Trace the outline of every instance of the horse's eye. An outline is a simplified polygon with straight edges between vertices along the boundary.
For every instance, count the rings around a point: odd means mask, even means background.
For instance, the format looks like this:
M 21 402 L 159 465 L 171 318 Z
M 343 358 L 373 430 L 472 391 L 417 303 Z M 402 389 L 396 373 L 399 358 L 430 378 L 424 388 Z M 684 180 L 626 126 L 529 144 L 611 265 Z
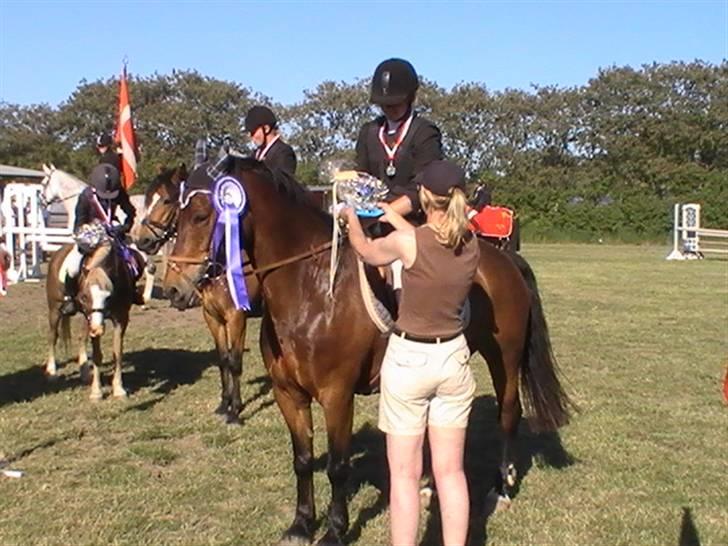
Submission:
M 170 198 L 164 198 L 163 200 L 163 204 L 168 205 L 172 203 L 174 201 Z
M 194 223 L 199 224 L 204 223 L 202 222 L 206 221 L 209 216 L 210 215 L 203 213 L 198 214 L 194 215 L 193 220 Z

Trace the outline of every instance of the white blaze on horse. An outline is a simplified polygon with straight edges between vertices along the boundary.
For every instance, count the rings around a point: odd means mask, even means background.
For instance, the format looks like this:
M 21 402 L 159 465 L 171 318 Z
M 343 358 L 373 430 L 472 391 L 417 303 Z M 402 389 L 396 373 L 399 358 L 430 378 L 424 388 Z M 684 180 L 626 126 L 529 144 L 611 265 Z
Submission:
M 75 210 L 80 195 L 89 184 L 71 174 L 57 168 L 53 164 L 47 165 L 43 163 L 43 169 L 45 176 L 41 183 L 43 187 L 43 198 L 46 204 L 60 201 L 66 212 L 68 220 L 67 225 L 69 229 L 73 229 L 75 221 Z M 140 227 L 145 214 L 145 207 L 144 196 L 140 195 L 130 196 L 130 200 L 137 212 L 131 232 L 135 233 Z M 154 274 L 145 268 L 145 284 L 143 296 L 145 304 L 151 300 L 154 283 Z M 126 217 L 124 211 L 119 209 L 116 214 L 122 223 Z M 142 252 L 143 256 L 148 263 L 147 255 Z

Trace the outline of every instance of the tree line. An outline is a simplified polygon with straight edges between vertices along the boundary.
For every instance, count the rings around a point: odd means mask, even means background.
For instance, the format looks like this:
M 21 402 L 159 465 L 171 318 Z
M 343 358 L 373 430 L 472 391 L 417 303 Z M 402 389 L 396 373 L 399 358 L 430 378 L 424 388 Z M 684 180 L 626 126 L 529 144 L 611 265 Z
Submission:
M 672 203 L 692 201 L 703 203 L 705 225 L 728 227 L 728 60 L 717 65 L 696 61 L 602 69 L 584 85 L 571 87 L 533 86 L 527 90 L 491 91 L 483 83 L 465 82 L 448 89 L 423 78 L 416 108 L 441 127 L 446 156 L 461 163 L 472 182 L 483 181 L 492 188 L 495 202 L 516 209 L 527 236 L 555 239 L 600 237 L 638 240 L 664 237 L 670 228 Z M 247 109 L 254 104 L 269 104 L 278 114 L 285 136 L 300 156 L 299 178 L 306 184 L 318 183 L 319 163 L 330 158 L 353 157 L 354 143 L 360 126 L 379 112 L 368 103 L 368 78 L 349 82 L 326 81 L 305 92 L 303 100 L 293 105 L 281 105 L 241 84 L 211 78 L 194 71 L 175 71 L 146 77 L 132 77 L 130 83 L 132 107 L 141 154 L 139 188 L 152 179 L 160 166 L 191 161 L 196 139 L 206 136 L 214 150 L 228 134 L 242 148 L 248 143 L 242 124 Z M 36 168 L 48 161 L 83 178 L 95 162 L 94 139 L 99 132 L 112 130 L 116 116 L 118 80 L 81 81 L 68 99 L 56 107 L 43 104 L 24 106 L 0 102 L 0 163 Z

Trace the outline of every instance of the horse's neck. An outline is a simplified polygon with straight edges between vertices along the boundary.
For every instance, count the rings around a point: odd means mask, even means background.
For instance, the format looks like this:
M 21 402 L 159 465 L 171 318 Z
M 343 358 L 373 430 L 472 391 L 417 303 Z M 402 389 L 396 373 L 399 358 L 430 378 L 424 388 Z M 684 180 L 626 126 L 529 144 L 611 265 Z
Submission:
M 69 198 L 75 194 L 80 194 L 87 185 L 87 184 L 70 174 L 62 171 L 57 171 L 58 196 L 63 199 Z
M 254 209 L 252 213 L 254 224 L 254 242 L 253 251 L 257 266 L 262 267 L 270 263 L 288 258 L 311 249 L 331 239 L 331 228 L 320 213 L 307 204 L 294 202 L 287 197 L 278 194 L 274 188 L 268 186 L 255 201 Z

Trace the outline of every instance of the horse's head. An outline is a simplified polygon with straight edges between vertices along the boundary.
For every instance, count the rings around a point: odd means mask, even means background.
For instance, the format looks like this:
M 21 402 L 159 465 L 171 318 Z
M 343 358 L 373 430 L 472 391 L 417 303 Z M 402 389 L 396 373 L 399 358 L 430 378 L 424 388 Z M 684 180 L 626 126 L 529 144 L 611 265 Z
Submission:
M 145 194 L 145 213 L 135 233 L 135 241 L 139 249 L 148 254 L 156 254 L 164 243 L 174 235 L 176 228 L 180 191 L 182 183 L 186 180 L 188 173 L 184 163 L 175 168 L 162 170 L 158 176 L 152 181 Z
M 210 247 L 217 214 L 210 198 L 213 181 L 207 174 L 207 165 L 202 165 L 191 172 L 179 195 L 177 219 L 177 235 L 172 255 L 168 257 L 169 266 L 166 271 L 164 282 L 165 293 L 175 308 L 182 310 L 200 304 L 199 287 L 204 281 L 213 262 L 210 256 Z
M 109 312 L 110 297 L 113 293 L 114 287 L 109 271 L 112 266 L 110 258 L 114 255 L 112 243 L 108 241 L 98 247 L 87 257 L 86 262 L 79 278 L 78 300 L 80 304 L 82 313 L 86 316 L 89 323 L 89 333 L 93 338 L 104 334 L 104 318 Z
M 42 195 L 42 199 L 46 205 L 58 200 L 63 201 L 68 201 L 79 195 L 87 185 L 84 181 L 60 169 L 56 168 L 53 164 L 49 165 L 43 164 L 43 169 L 45 176 L 41 182 L 43 188 Z
M 49 166 L 44 163 L 42 167 L 45 175 L 41 182 L 42 188 L 42 199 L 46 204 L 50 203 L 59 198 L 59 190 L 57 182 L 54 181 L 55 174 L 57 170 L 53 164 Z

